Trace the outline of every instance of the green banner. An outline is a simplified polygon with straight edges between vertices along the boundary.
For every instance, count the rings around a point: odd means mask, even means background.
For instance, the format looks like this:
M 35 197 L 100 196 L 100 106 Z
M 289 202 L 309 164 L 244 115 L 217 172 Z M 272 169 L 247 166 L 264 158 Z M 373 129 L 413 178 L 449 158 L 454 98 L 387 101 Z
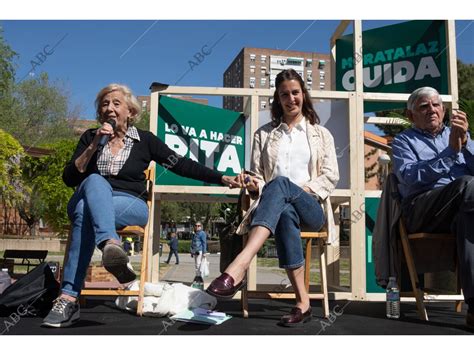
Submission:
M 228 175 L 237 175 L 244 166 L 245 152 L 245 117 L 240 113 L 164 96 L 160 96 L 159 102 L 158 127 L 157 136 L 179 155 L 195 160 L 208 167 Z M 161 166 L 157 166 L 156 184 L 163 185 L 205 186 L 210 184 L 179 176 Z
M 422 20 L 406 22 L 370 30 L 363 32 L 363 47 L 357 50 L 355 56 L 353 49 L 353 34 L 344 36 L 336 41 L 336 90 L 341 91 L 355 91 L 354 70 L 354 64 L 363 60 L 363 79 L 365 92 L 400 93 L 410 93 L 417 88 L 424 86 L 429 86 L 433 87 L 443 94 L 448 94 L 448 78 L 445 21 L 439 20 L 433 21 Z M 366 102 L 364 106 L 364 112 L 370 112 L 405 107 L 405 103 L 382 103 Z

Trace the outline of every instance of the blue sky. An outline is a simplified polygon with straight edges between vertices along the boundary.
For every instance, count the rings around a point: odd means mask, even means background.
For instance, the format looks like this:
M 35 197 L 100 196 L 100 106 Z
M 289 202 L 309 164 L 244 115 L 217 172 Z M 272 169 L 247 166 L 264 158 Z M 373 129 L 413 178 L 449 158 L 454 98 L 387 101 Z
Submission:
M 304 20 L 282 21 L 272 20 L 238 21 L 178 20 L 91 21 L 36 21 L 4 20 L 0 22 L 5 40 L 18 53 L 17 64 L 17 80 L 44 72 L 48 73 L 51 79 L 61 81 L 70 95 L 72 104 L 80 106 L 81 118 L 94 119 L 93 101 L 98 90 L 109 83 L 118 82 L 128 84 L 137 95 L 146 95 L 151 82 L 156 81 L 183 86 L 222 86 L 222 74 L 244 46 L 321 52 L 329 54 L 329 39 L 339 22 L 331 20 Z M 474 27 L 471 20 L 456 21 L 457 46 L 458 58 L 467 63 L 474 63 Z M 189 61 L 195 61 L 194 55 L 206 44 L 208 48 L 217 42 L 212 51 L 198 66 L 190 70 Z M 395 23 L 400 21 L 372 21 L 363 21 L 363 30 Z M 222 101 L 220 97 L 210 99 L 210 104 L 220 106 Z M 35 57 L 43 51 L 42 61 Z M 36 66 L 32 60 L 42 64 Z

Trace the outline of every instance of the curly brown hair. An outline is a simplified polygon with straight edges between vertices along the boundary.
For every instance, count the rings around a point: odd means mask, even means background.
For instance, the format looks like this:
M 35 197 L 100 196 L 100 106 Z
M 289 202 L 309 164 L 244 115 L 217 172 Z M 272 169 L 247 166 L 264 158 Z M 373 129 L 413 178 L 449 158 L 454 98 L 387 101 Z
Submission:
M 275 83 L 276 87 L 274 94 L 274 98 L 271 107 L 271 113 L 272 119 L 274 126 L 278 126 L 281 122 L 283 114 L 283 109 L 280 102 L 278 92 L 280 86 L 284 81 L 291 80 L 297 80 L 299 83 L 302 90 L 303 96 L 303 101 L 302 112 L 305 117 L 309 120 L 311 124 L 319 124 L 320 120 L 317 114 L 314 109 L 311 99 L 310 95 L 304 84 L 304 82 L 300 75 L 293 69 L 287 69 L 279 73 L 276 77 Z

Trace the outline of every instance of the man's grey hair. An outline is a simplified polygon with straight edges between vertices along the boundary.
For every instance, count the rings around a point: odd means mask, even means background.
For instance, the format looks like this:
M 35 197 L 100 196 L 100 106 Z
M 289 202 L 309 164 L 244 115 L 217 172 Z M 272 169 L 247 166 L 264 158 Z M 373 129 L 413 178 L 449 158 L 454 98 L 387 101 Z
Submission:
M 408 101 L 407 102 L 407 109 L 412 110 L 414 109 L 414 106 L 416 102 L 420 99 L 424 97 L 427 97 L 438 96 L 439 100 L 442 105 L 442 100 L 440 95 L 438 91 L 435 89 L 431 87 L 422 87 L 413 91 L 409 97 Z

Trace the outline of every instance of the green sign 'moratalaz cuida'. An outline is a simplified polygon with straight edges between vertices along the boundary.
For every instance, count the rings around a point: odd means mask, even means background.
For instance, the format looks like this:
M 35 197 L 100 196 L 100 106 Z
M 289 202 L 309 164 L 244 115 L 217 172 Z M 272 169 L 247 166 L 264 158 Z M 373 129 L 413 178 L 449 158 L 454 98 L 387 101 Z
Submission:
M 438 20 L 434 21 L 411 21 L 370 30 L 363 32 L 363 48 L 356 51 L 356 56 L 353 52 L 353 34 L 344 36 L 336 41 L 336 90 L 341 91 L 355 91 L 354 64 L 363 60 L 363 80 L 365 92 L 400 93 L 409 93 L 422 86 L 430 86 L 436 88 L 441 94 L 448 94 L 447 53 L 446 42 L 445 21 Z M 368 112 L 405 106 L 403 103 L 392 104 L 371 102 L 365 104 L 364 112 Z
M 245 151 L 245 118 L 241 113 L 213 107 L 160 95 L 158 114 L 158 129 L 157 136 L 179 155 L 198 161 L 210 168 L 227 175 L 238 175 L 244 167 Z M 162 166 L 157 166 L 156 184 L 163 185 L 198 186 L 205 186 L 209 184 L 176 175 Z M 168 165 L 172 165 L 174 160 L 171 156 Z

